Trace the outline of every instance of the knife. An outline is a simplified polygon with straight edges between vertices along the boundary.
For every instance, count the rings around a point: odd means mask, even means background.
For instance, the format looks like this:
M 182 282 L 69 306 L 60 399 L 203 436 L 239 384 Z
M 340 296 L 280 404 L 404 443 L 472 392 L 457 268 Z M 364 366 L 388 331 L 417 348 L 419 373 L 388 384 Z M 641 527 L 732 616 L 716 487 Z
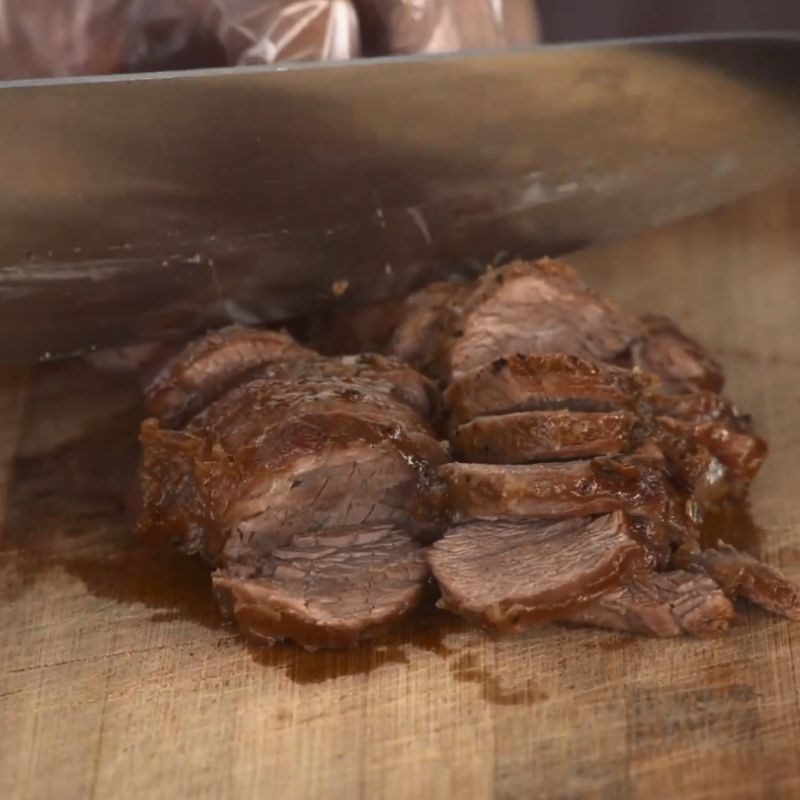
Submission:
M 762 36 L 687 37 L 437 57 L 380 59 L 345 63 L 4 83 L 0 94 L 0 363 L 52 358 L 156 339 L 178 338 L 225 322 L 275 322 L 329 308 L 364 303 L 400 293 L 433 278 L 476 270 L 511 257 L 557 254 L 699 212 L 781 179 L 796 169 L 800 156 L 800 39 L 766 34 Z

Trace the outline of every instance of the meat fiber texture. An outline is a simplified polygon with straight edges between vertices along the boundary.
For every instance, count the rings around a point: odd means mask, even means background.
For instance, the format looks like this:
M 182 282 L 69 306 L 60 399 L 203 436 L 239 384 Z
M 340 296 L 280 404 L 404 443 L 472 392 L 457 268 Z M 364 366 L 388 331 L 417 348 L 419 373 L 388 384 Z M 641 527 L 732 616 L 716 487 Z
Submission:
M 434 468 L 449 458 L 427 421 L 436 399 L 432 384 L 412 369 L 380 355 L 324 359 L 278 332 L 233 328 L 203 337 L 172 358 L 150 385 L 145 401 L 154 417 L 142 423 L 139 531 L 150 539 L 173 542 L 188 553 L 199 553 L 216 568 L 212 585 L 222 608 L 252 638 L 263 643 L 291 639 L 309 647 L 347 646 L 372 635 L 407 615 L 425 599 L 430 578 L 422 547 L 442 526 L 439 493 L 434 482 Z
M 454 526 L 430 552 L 429 561 L 442 592 L 442 605 L 466 617 L 503 630 L 516 630 L 543 619 L 558 619 L 658 636 L 707 633 L 725 629 L 734 617 L 730 597 L 742 597 L 790 618 L 798 614 L 798 593 L 778 571 L 730 548 L 702 552 L 697 528 L 705 509 L 741 496 L 765 459 L 766 445 L 753 431 L 751 421 L 720 395 L 724 380 L 720 365 L 666 316 L 633 316 L 589 289 L 565 262 L 544 260 L 492 269 L 472 284 L 435 284 L 410 297 L 389 349 L 426 371 L 444 387 L 444 424 L 459 462 L 440 469 Z M 599 561 L 591 561 L 600 519 L 624 512 L 627 536 L 645 551 L 634 574 L 627 571 L 611 590 L 595 591 Z M 579 520 L 581 546 L 574 551 L 563 520 Z M 553 576 L 564 577 L 563 596 L 548 594 Z M 694 574 L 677 569 L 678 554 Z
M 754 434 L 750 420 L 718 394 L 724 382 L 721 368 L 702 348 L 665 317 L 631 315 L 589 289 L 570 266 L 560 261 L 545 260 L 532 263 L 518 262 L 488 272 L 470 286 L 456 284 L 448 291 L 440 283 L 411 296 L 389 349 L 439 379 L 443 385 L 448 429 L 460 458 L 502 463 L 560 460 L 595 455 L 615 455 L 655 446 L 669 464 L 671 476 L 705 505 L 744 491 L 759 469 L 767 452 L 764 442 Z
M 209 334 L 171 357 L 149 384 L 146 399 L 153 417 L 142 424 L 139 531 L 152 539 L 172 541 L 187 552 L 199 553 L 215 568 L 212 587 L 222 609 L 252 639 L 265 645 L 288 639 L 310 648 L 351 646 L 385 631 L 438 595 L 440 606 L 486 628 L 514 634 L 533 625 L 556 621 L 661 637 L 718 633 L 733 623 L 737 597 L 792 619 L 800 618 L 800 593 L 778 570 L 724 544 L 703 550 L 698 528 L 707 509 L 742 496 L 767 454 L 749 419 L 719 393 L 724 379 L 717 363 L 668 318 L 631 315 L 589 290 L 567 264 L 547 260 L 493 269 L 472 283 L 437 283 L 392 306 L 393 334 L 388 335 L 386 315 L 365 310 L 354 325 L 334 324 L 350 346 L 385 341 L 388 355 L 323 356 L 280 332 L 234 327 Z

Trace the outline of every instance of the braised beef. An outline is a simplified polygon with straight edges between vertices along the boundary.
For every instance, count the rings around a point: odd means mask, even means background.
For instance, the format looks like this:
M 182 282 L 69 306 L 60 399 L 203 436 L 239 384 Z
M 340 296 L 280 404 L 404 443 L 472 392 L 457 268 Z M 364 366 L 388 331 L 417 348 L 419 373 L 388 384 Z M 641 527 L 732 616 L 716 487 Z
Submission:
M 269 362 L 289 358 L 303 358 L 314 356 L 313 352 L 301 346 L 287 335 L 279 332 L 233 326 L 219 330 L 193 342 L 172 357 L 146 388 L 145 401 L 148 412 L 170 425 L 177 426 L 193 412 L 206 405 L 208 401 L 222 395 L 228 387 L 250 369 Z
M 527 354 L 517 353 L 498 358 L 463 374 L 450 383 L 444 394 L 445 405 L 454 426 L 469 421 L 479 416 L 534 410 L 565 409 L 576 411 L 606 411 L 634 408 L 638 402 L 641 391 L 649 382 L 646 378 L 627 370 L 563 354 Z
M 678 393 L 700 390 L 721 391 L 724 384 L 724 377 L 721 366 L 695 341 L 691 339 L 667 316 L 649 314 L 638 318 L 644 330 L 642 337 L 633 343 L 631 350 L 632 363 L 643 370 L 660 376 L 664 391 Z
M 457 521 L 475 519 L 499 519 L 511 517 L 552 518 L 595 515 L 623 509 L 642 524 L 634 526 L 635 532 L 647 546 L 654 561 L 661 565 L 668 560 L 671 546 L 696 541 L 698 533 L 684 503 L 670 485 L 660 466 L 638 458 L 604 458 L 558 463 L 541 463 L 533 465 L 495 465 L 464 463 L 447 463 L 438 470 L 446 487 L 448 504 L 453 519 Z
M 471 293 L 460 303 L 459 312 L 450 327 L 451 340 L 448 347 L 448 377 L 453 378 L 512 353 L 537 354 L 562 353 L 599 361 L 615 363 L 623 359 L 641 333 L 638 321 L 613 304 L 590 291 L 580 280 L 574 270 L 563 262 L 544 259 L 536 262 L 515 262 L 503 268 L 488 272 L 479 280 Z
M 660 417 L 659 422 L 662 427 L 685 441 L 690 441 L 703 448 L 715 458 L 727 471 L 728 483 L 728 494 L 738 494 L 746 488 L 760 469 L 766 457 L 767 447 L 763 439 L 751 433 L 739 432 L 722 422 L 691 424 L 665 417 Z
M 288 394 L 302 392 L 307 396 L 316 387 L 321 392 L 337 389 L 344 391 L 348 388 L 364 392 L 375 399 L 400 405 L 406 410 L 410 408 L 414 418 L 430 418 L 436 414 L 439 403 L 438 393 L 432 383 L 414 370 L 392 359 L 374 355 L 275 361 L 261 366 L 245 375 L 242 384 L 256 382 L 270 386 L 273 394 Z M 229 392 L 238 388 L 235 383 L 229 387 Z
M 636 452 L 652 446 L 660 453 L 665 471 L 679 491 L 688 497 L 701 508 L 714 507 L 727 497 L 738 491 L 738 484 L 731 477 L 722 463 L 689 433 L 675 431 L 671 420 L 660 418 L 643 425 L 639 433 L 644 437 Z
M 743 413 L 725 397 L 714 392 L 706 391 L 693 391 L 676 394 L 655 393 L 649 399 L 655 413 L 680 421 L 693 424 L 714 423 L 726 423 L 731 430 L 743 433 L 753 433 L 752 417 Z
M 423 549 L 401 526 L 367 524 L 343 528 L 328 528 L 324 532 L 297 534 L 268 556 L 216 572 L 213 577 L 213 588 L 219 604 L 249 638 L 259 643 L 269 644 L 288 639 L 310 648 L 354 646 L 358 641 L 379 634 L 416 609 L 426 596 L 429 576 Z
M 555 461 L 586 458 L 605 455 L 616 455 L 631 451 L 637 416 L 630 412 L 578 412 L 562 410 L 558 411 L 533 411 L 481 417 L 458 427 L 452 437 L 455 456 L 464 461 L 499 464 L 521 464 L 539 461 Z
M 586 606 L 568 617 L 570 622 L 624 632 L 661 637 L 674 637 L 684 635 L 704 635 L 726 630 L 734 620 L 735 612 L 730 601 L 716 583 L 708 577 L 677 570 L 663 573 L 639 574 L 617 588 L 605 592 Z
M 406 299 L 359 312 L 342 325 L 341 341 L 386 343 L 394 357 L 370 355 L 327 357 L 300 345 L 286 334 L 236 328 L 209 335 L 175 355 L 147 391 L 152 418 L 142 425 L 139 531 L 203 556 L 216 568 L 213 581 L 218 601 L 248 636 L 265 644 L 288 638 L 310 648 L 348 646 L 377 634 L 415 608 L 427 594 L 429 564 L 446 608 L 481 624 L 509 633 L 543 621 L 557 620 L 656 636 L 700 635 L 726 629 L 735 615 L 731 598 L 742 597 L 793 619 L 800 619 L 800 592 L 777 570 L 728 546 L 701 550 L 698 527 L 705 509 L 745 490 L 766 456 L 766 444 L 754 433 L 751 419 L 718 394 L 723 375 L 714 361 L 667 318 L 631 316 L 587 288 L 566 263 L 544 260 L 491 270 L 473 283 L 435 283 Z M 454 455 L 439 438 L 437 424 L 448 437 Z
M 170 362 L 157 384 L 169 421 L 191 409 L 193 413 L 180 430 L 171 430 L 153 418 L 142 425 L 143 462 L 140 472 L 140 532 L 156 540 L 170 540 L 189 552 L 198 552 L 219 569 L 214 584 L 244 630 L 266 639 L 288 637 L 310 647 L 350 643 L 412 607 L 425 582 L 424 560 L 413 537 L 426 542 L 444 525 L 440 491 L 432 471 L 449 456 L 424 417 L 436 408 L 433 385 L 412 370 L 388 358 L 367 356 L 324 359 L 282 335 L 248 337 L 238 331 L 203 340 Z M 305 602 L 291 576 L 293 568 L 307 571 Z M 399 583 L 367 589 L 361 583 L 374 574 L 375 581 L 392 583 L 386 576 L 397 576 Z M 324 596 L 326 585 L 341 605 L 339 617 Z M 347 550 L 359 568 L 349 572 Z
M 646 559 L 642 547 L 632 536 L 624 511 L 593 518 L 585 517 L 556 520 L 515 519 L 470 522 L 451 529 L 429 550 L 428 561 L 442 593 L 441 606 L 469 619 L 505 632 L 518 632 L 536 623 L 564 618 L 612 587 L 618 586 L 623 577 L 645 568 Z
M 249 437 L 250 442 L 264 438 L 260 433 L 262 429 L 297 412 L 308 414 L 340 410 L 345 407 L 367 419 L 383 422 L 391 421 L 430 432 L 419 413 L 396 394 L 394 384 L 382 378 L 373 379 L 366 375 L 319 378 L 313 376 L 284 380 L 267 377 L 254 377 L 231 391 L 196 414 L 186 425 L 186 429 L 198 431 L 214 428 L 227 440 L 233 437 Z
M 561 261 L 545 259 L 534 262 L 517 261 L 487 273 L 469 288 L 449 289 L 439 283 L 415 296 L 391 346 L 394 353 L 438 377 L 450 379 L 510 354 L 565 354 L 640 369 L 658 376 L 667 393 L 707 389 L 718 393 L 725 380 L 720 366 L 700 345 L 685 334 L 671 319 L 660 315 L 632 316 L 588 288 L 570 266 Z
M 257 413 L 245 413 L 219 418 L 201 431 L 199 423 L 190 431 L 168 431 L 151 422 L 141 430 L 144 453 L 141 481 L 145 489 L 140 527 L 151 534 L 180 539 L 191 552 L 200 549 L 210 560 L 224 562 L 270 551 L 296 533 L 355 524 L 396 522 L 422 534 L 439 525 L 438 495 L 430 485 L 427 468 L 447 459 L 443 447 L 423 429 L 405 428 L 395 420 L 379 421 L 340 397 L 340 410 L 299 412 L 261 424 Z M 172 520 L 183 519 L 182 527 Z
M 452 327 L 456 325 L 461 309 L 460 304 L 472 291 L 471 285 L 453 282 L 436 282 L 407 297 L 400 319 L 389 344 L 389 352 L 401 360 L 413 365 L 432 377 L 447 377 L 447 351 Z
M 794 620 L 800 620 L 800 589 L 783 575 L 777 568 L 764 563 L 726 543 L 720 541 L 716 548 L 709 548 L 702 551 L 690 548 L 683 548 L 676 554 L 676 563 L 686 568 L 702 571 L 712 578 L 730 597 L 741 597 L 773 613 L 785 616 Z

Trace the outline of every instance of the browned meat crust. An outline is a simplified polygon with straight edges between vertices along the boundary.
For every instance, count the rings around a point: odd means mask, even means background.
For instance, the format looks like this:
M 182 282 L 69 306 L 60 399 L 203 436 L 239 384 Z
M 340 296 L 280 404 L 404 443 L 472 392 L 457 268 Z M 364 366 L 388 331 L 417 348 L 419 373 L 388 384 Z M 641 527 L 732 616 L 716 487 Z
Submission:
M 621 411 L 605 413 L 562 411 L 534 411 L 482 417 L 458 427 L 451 438 L 455 455 L 465 461 L 500 464 L 521 464 L 533 462 L 569 460 L 626 453 L 632 451 L 637 418 L 633 413 Z
M 222 395 L 229 385 L 251 369 L 271 361 L 289 358 L 303 358 L 314 354 L 302 347 L 289 336 L 280 332 L 232 326 L 213 332 L 191 343 L 171 358 L 145 389 L 145 402 L 149 413 L 176 427 L 192 413 L 212 399 Z

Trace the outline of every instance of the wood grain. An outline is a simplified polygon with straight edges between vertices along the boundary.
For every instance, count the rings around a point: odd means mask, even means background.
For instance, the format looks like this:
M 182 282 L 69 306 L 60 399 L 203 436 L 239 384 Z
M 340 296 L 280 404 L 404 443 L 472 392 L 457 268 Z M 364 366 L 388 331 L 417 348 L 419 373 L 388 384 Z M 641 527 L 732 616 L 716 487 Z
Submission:
M 0 546 L 3 542 L 8 510 L 8 498 L 19 439 L 23 428 L 22 421 L 28 382 L 29 369 L 6 367 L 0 370 Z
M 800 796 L 800 627 L 752 610 L 729 635 L 708 641 L 652 641 L 550 626 L 514 639 L 494 640 L 438 616 L 401 631 L 384 645 L 350 653 L 309 655 L 290 648 L 251 652 L 215 615 L 204 567 L 172 555 L 150 553 L 130 540 L 122 500 L 135 455 L 136 391 L 131 382 L 77 364 L 36 370 L 19 425 L 5 417 L 4 441 L 16 441 L 17 460 L 10 492 L 5 549 L 0 556 L 0 798 L 239 798 L 412 800 L 420 797 L 513 800 L 532 798 L 779 798 Z M 633 307 L 671 312 L 718 354 L 730 375 L 730 393 L 755 416 L 773 451 L 750 499 L 762 556 L 800 578 L 800 182 L 756 196 L 731 208 L 579 257 L 590 282 Z M 743 522 L 734 524 L 729 535 L 743 537 Z

